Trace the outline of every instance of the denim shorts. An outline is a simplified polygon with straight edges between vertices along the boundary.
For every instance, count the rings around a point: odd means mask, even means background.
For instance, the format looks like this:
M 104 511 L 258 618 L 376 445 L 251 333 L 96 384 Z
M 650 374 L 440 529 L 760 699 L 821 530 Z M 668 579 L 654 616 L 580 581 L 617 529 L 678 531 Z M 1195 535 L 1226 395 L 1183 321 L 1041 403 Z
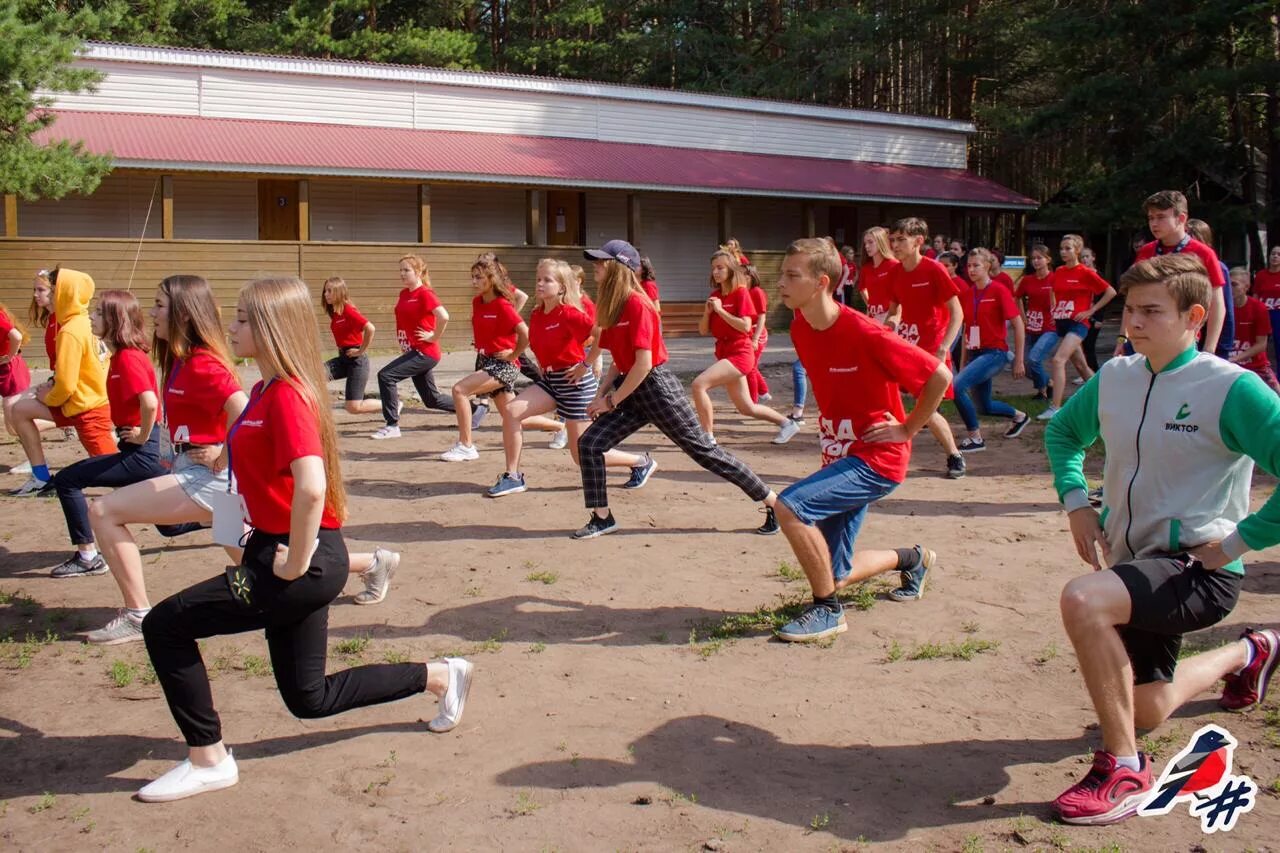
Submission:
M 1077 322 L 1069 318 L 1055 320 L 1055 331 L 1059 338 L 1065 338 L 1067 334 L 1073 334 L 1077 336 L 1082 340 L 1088 336 L 1089 332 L 1089 324 Z
M 854 544 L 869 505 L 893 492 L 899 484 L 879 474 L 858 457 L 848 456 L 835 462 L 785 489 L 779 496 L 779 500 L 804 523 L 818 526 L 828 544 L 834 578 L 838 581 L 851 574 Z
M 192 462 L 184 452 L 176 457 L 171 473 L 191 500 L 206 511 L 212 512 L 211 494 L 229 491 L 229 474 L 226 468 L 220 473 L 213 472 L 209 467 Z

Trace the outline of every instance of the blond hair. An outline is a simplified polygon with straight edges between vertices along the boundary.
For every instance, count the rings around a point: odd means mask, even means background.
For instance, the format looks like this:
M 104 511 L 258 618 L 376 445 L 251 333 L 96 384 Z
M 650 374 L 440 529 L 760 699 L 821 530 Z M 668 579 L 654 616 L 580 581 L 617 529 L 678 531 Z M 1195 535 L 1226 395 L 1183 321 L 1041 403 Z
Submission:
M 860 254 L 865 255 L 865 243 L 866 237 L 870 236 L 873 240 L 875 244 L 877 254 L 883 258 L 891 258 L 892 256 L 889 245 L 888 236 L 889 232 L 883 226 L 872 226 L 865 231 L 863 235 L 863 246 L 860 250 Z M 864 256 L 861 261 L 864 263 L 870 262 L 870 258 Z
M 420 256 L 416 254 L 406 254 L 399 258 L 398 263 L 408 263 L 411 268 L 416 272 L 421 282 L 424 286 L 431 287 L 428 275 L 427 266 L 425 260 Z
M 305 282 L 296 277 L 259 278 L 246 284 L 240 291 L 240 299 L 254 339 L 258 358 L 278 380 L 286 382 L 299 392 L 315 416 L 321 440 L 326 483 L 325 500 L 340 522 L 345 520 L 347 511 L 345 490 L 340 466 L 336 428 L 328 405 L 327 378 L 315 329 L 311 294 Z
M 839 254 L 834 242 L 828 237 L 821 238 L 804 238 L 793 241 L 786 249 L 785 256 L 801 255 L 805 257 L 808 272 L 816 278 L 827 274 L 831 287 L 838 283 L 842 275 L 842 267 Z
M 597 298 L 597 324 L 602 328 L 610 328 L 615 324 L 629 298 L 638 298 L 656 314 L 657 310 L 650 299 L 646 296 L 634 271 L 627 266 L 615 260 L 610 259 L 603 262 L 606 269 L 604 280 L 600 283 Z
M 1186 312 L 1194 305 L 1201 305 L 1207 309 L 1211 293 L 1211 286 L 1205 266 L 1196 255 L 1181 253 L 1159 256 L 1136 263 L 1123 274 L 1119 283 L 1120 294 L 1125 295 L 1130 288 L 1142 285 L 1163 284 L 1175 302 L 1180 313 Z
M 711 255 L 710 260 L 712 264 L 718 259 L 724 259 L 729 274 L 726 283 L 729 293 L 747 284 L 747 278 L 739 261 L 739 257 L 727 247 L 722 247 Z M 709 284 L 712 289 L 720 290 L 720 284 L 716 282 L 713 276 L 709 274 Z
M 998 265 L 997 260 L 993 252 L 983 247 L 977 247 L 970 250 L 968 254 L 969 258 L 977 258 L 983 261 L 986 266 L 989 278 L 994 278 L 994 271 Z
M 1059 245 L 1068 244 L 1072 246 L 1074 252 L 1078 257 L 1084 248 L 1084 240 L 1080 235 L 1074 234 L 1066 234 L 1061 240 Z
M 560 284 L 559 301 L 582 312 L 583 306 L 581 288 L 576 276 L 568 263 L 562 260 L 550 258 L 545 258 L 540 260 L 537 266 L 537 275 L 541 276 L 544 269 L 548 270 L 548 275 Z

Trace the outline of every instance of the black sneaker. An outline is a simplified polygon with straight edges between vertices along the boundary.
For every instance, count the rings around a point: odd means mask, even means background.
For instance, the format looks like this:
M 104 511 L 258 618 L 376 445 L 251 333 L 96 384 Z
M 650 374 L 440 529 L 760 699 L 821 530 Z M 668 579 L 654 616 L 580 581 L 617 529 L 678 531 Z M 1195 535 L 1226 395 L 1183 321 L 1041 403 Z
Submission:
M 650 454 L 646 453 L 646 462 L 639 466 L 631 468 L 631 475 L 629 479 L 623 486 L 623 488 L 632 490 L 642 488 L 648 481 L 658 467 L 656 462 Z
M 1103 502 L 1103 487 L 1099 487 L 1088 492 L 1088 498 L 1091 505 L 1096 508 L 1102 506 Z
M 763 511 L 765 512 L 766 518 L 764 522 L 760 527 L 756 528 L 755 533 L 762 535 L 774 535 L 778 533 L 780 529 L 774 510 L 770 507 L 765 507 Z
M 607 517 L 601 518 L 594 513 L 592 513 L 588 523 L 573 533 L 570 537 L 576 540 L 591 539 L 613 532 L 619 528 L 611 512 Z
M 963 478 L 966 474 L 966 465 L 965 460 L 962 454 L 956 453 L 947 457 L 947 466 L 946 477 L 949 479 L 958 479 Z
M 958 448 L 961 453 L 985 452 L 986 446 L 984 439 L 980 438 L 975 439 L 968 437 L 964 437 L 958 444 Z
M 60 578 L 83 577 L 101 575 L 108 572 L 109 568 L 101 554 L 97 554 L 90 560 L 84 559 L 76 552 L 66 561 L 52 569 L 50 575 L 54 578 Z
M 1029 414 L 1024 413 L 1021 420 L 1012 420 L 1009 428 L 1004 434 L 1004 438 L 1014 438 L 1020 435 L 1029 423 L 1031 418 Z
M 171 538 L 210 528 L 212 524 L 206 524 L 198 522 L 187 522 L 171 525 L 155 525 L 156 531 L 163 536 Z

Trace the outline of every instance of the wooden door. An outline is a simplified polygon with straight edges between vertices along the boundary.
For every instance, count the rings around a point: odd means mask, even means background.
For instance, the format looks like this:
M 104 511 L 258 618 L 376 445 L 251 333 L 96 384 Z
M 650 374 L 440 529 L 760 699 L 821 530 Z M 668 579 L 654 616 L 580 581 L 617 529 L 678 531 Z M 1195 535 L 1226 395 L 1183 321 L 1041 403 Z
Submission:
M 547 192 L 546 237 L 546 244 L 550 246 L 572 246 L 584 244 L 583 222 L 582 208 L 586 199 L 583 193 L 572 191 L 551 190 Z
M 298 205 L 299 197 L 298 182 L 294 180 L 264 179 L 258 181 L 258 218 L 259 240 L 299 240 L 299 218 Z

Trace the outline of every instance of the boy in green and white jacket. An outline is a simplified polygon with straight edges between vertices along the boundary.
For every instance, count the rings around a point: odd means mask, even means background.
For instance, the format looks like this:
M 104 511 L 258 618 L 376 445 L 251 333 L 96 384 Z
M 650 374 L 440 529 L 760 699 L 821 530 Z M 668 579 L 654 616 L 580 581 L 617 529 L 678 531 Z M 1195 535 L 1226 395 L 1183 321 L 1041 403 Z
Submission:
M 1235 711 L 1261 703 L 1280 656 L 1280 634 L 1246 629 L 1238 642 L 1178 662 L 1182 635 L 1218 623 L 1235 608 L 1243 576 L 1242 554 L 1280 543 L 1280 501 L 1274 493 L 1258 513 L 1249 513 L 1249 493 L 1254 462 L 1272 474 L 1280 471 L 1280 400 L 1254 373 L 1195 349 L 1195 339 L 1210 302 L 1210 283 L 1200 259 L 1176 253 L 1137 263 L 1121 278 L 1126 333 L 1138 354 L 1111 360 L 1077 393 L 1048 425 L 1045 439 L 1059 497 L 1067 510 L 1077 554 L 1096 571 L 1069 581 L 1061 594 L 1061 613 L 1101 725 L 1103 743 L 1087 776 L 1056 799 L 1054 808 L 1065 823 L 1112 824 L 1131 816 L 1151 791 L 1152 777 L 1148 757 L 1137 750 L 1135 725 L 1152 729 L 1190 699 L 1226 679 L 1221 705 Z M 1085 450 L 1101 437 L 1106 445 L 1102 516 L 1089 506 L 1083 467 Z

